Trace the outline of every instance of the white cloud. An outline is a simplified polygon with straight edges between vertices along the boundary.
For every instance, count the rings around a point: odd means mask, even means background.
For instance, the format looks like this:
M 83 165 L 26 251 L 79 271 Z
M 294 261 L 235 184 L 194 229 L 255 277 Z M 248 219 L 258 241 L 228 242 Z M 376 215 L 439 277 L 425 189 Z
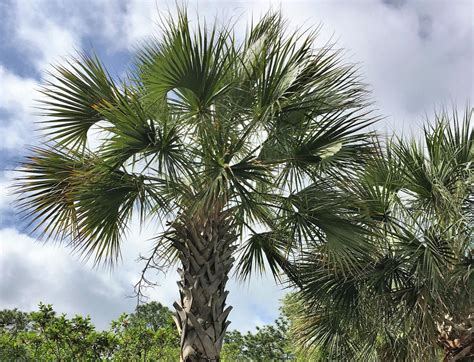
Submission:
M 92 269 L 90 264 L 83 263 L 77 255 L 71 254 L 71 250 L 62 245 L 44 244 L 12 228 L 0 229 L 0 308 L 18 308 L 24 310 L 34 310 L 39 302 L 52 303 L 57 311 L 73 315 L 77 313 L 85 315 L 89 313 L 99 328 L 107 328 L 109 322 L 124 312 L 129 312 L 133 311 L 136 300 L 126 297 L 133 294 L 132 282 L 129 278 L 130 275 L 138 275 L 139 265 L 134 263 L 134 259 L 125 259 L 123 264 L 111 273 L 105 271 L 101 269 Z M 136 247 L 132 240 L 125 248 L 129 257 L 135 255 L 138 250 L 129 250 Z
M 38 96 L 37 90 L 39 86 L 39 82 L 32 78 L 24 78 L 17 75 L 7 69 L 0 64 L 0 133 L 1 137 L 0 142 L 0 149 L 14 149 L 23 146 L 27 140 L 31 140 L 34 128 L 33 124 L 34 119 L 33 112 L 34 99 Z
M 12 186 L 12 182 L 15 176 L 13 171 L 2 171 L 0 174 L 0 224 L 1 222 L 1 217 L 2 213 L 7 211 L 11 211 L 11 205 L 15 198 L 12 191 L 11 186 Z
M 124 19 L 122 28 L 126 37 L 126 41 L 125 43 L 128 49 L 132 50 L 138 41 L 142 41 L 157 31 L 157 12 L 159 8 L 157 5 L 155 8 L 153 2 L 148 2 L 135 0 L 127 2 L 126 10 L 123 14 Z
M 0 64 L 0 107 L 9 112 L 24 114 L 31 112 L 33 104 L 33 99 L 36 94 L 36 90 L 39 84 L 34 78 L 25 78 L 18 76 L 10 71 Z
M 0 135 L 4 135 L 5 138 L 2 139 L 0 143 L 0 149 L 15 149 L 20 146 L 25 144 L 26 135 L 24 131 L 26 127 L 23 127 L 24 124 L 9 123 L 5 125 L 0 124 Z
M 23 50 L 28 52 L 32 57 L 32 62 L 38 71 L 42 72 L 49 68 L 50 64 L 55 64 L 64 56 L 72 53 L 73 49 L 80 49 L 80 34 L 55 22 L 48 12 L 48 5 L 46 1 L 18 1 L 13 3 L 15 4 L 15 20 L 14 27 L 15 31 L 14 35 L 19 47 L 23 47 Z M 62 20 L 67 22 L 67 19 Z

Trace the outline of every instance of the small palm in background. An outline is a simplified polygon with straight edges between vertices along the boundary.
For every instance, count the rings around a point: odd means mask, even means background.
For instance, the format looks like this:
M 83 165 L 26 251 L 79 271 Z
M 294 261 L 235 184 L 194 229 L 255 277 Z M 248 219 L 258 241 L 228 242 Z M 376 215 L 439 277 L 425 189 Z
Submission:
M 315 49 L 316 32 L 289 32 L 279 14 L 269 14 L 250 27 L 244 40 L 238 42 L 230 28 L 207 27 L 200 22 L 192 32 L 186 12 L 181 10 L 176 18 L 165 19 L 161 38 L 144 45 L 138 52 L 135 66 L 126 79 L 114 80 L 97 58 L 86 56 L 55 68 L 54 80 L 42 90 L 47 99 L 42 104 L 46 134 L 43 146 L 35 148 L 24 164 L 19 182 L 21 208 L 43 232 L 46 240 L 60 239 L 96 262 L 118 262 L 120 246 L 133 213 L 137 212 L 142 221 L 160 224 L 164 230 L 157 238 L 153 257 L 180 263 L 180 300 L 175 304 L 177 325 L 181 335 L 181 360 L 218 360 L 231 308 L 225 306 L 227 294 L 225 287 L 236 257 L 239 275 L 246 278 L 254 268 L 262 270 L 267 266 L 276 277 L 283 271 L 292 273 L 292 257 L 309 240 L 329 239 L 335 250 L 343 248 L 359 228 L 358 221 L 347 217 L 350 208 L 335 187 L 339 179 L 350 178 L 373 151 L 371 136 L 365 129 L 374 121 L 367 110 L 367 93 L 354 68 L 342 63 L 339 52 L 324 44 Z M 103 130 L 98 147 L 89 147 L 92 128 Z
M 443 354 L 439 346 L 444 347 L 446 360 L 467 360 L 474 355 L 474 341 L 472 295 L 474 288 L 473 269 L 474 181 L 473 165 L 474 157 L 474 134 L 472 120 L 473 109 L 468 106 L 464 114 L 441 112 L 435 115 L 435 121 L 425 126 L 423 143 L 401 139 L 394 139 L 380 145 L 378 155 L 357 172 L 353 180 L 342 182 L 339 192 L 354 202 L 353 214 L 364 226 L 354 239 L 354 245 L 338 250 L 333 248 L 329 239 L 311 246 L 299 263 L 296 281 L 302 291 L 293 299 L 295 333 L 305 349 L 319 348 L 331 358 L 356 358 L 366 360 L 435 360 Z

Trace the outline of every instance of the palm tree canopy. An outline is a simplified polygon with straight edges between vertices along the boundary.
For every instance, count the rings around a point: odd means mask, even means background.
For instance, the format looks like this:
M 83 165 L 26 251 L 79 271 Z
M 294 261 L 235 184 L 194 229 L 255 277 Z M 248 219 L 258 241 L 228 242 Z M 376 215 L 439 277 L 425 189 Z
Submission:
M 34 149 L 22 166 L 22 175 L 18 181 L 21 208 L 48 237 L 68 240 L 72 247 L 97 261 L 116 261 L 120 254 L 120 244 L 132 214 L 137 211 L 142 219 L 155 218 L 165 225 L 180 215 L 203 214 L 217 210 L 229 210 L 242 236 L 242 256 L 239 268 L 246 277 L 254 267 L 263 268 L 266 261 L 275 274 L 283 267 L 289 253 L 305 239 L 330 236 L 334 240 L 347 239 L 354 224 L 343 217 L 349 210 L 334 200 L 332 181 L 343 173 L 347 175 L 363 163 L 372 148 L 367 127 L 376 120 L 367 109 L 368 93 L 352 65 L 343 64 L 340 52 L 328 44 L 316 49 L 317 32 L 299 30 L 291 33 L 279 14 L 269 13 L 250 27 L 244 39 L 239 42 L 230 29 L 198 23 L 194 29 L 185 11 L 180 10 L 177 18 L 167 18 L 163 25 L 161 36 L 143 45 L 137 53 L 134 67 L 123 80 L 112 77 L 96 56 L 82 55 L 68 63 L 55 67 L 50 80 L 42 91 L 45 97 L 41 105 L 45 135 L 43 145 Z M 101 130 L 98 147 L 90 147 L 93 129 Z M 165 236 L 158 240 L 168 252 Z
M 310 247 L 298 264 L 297 282 L 302 291 L 293 299 L 299 315 L 295 331 L 303 347 L 309 349 L 319 346 L 330 358 L 359 358 L 365 360 L 432 360 L 437 358 L 444 325 L 452 329 L 458 322 L 461 329 L 467 330 L 472 322 L 472 292 L 474 288 L 473 268 L 474 184 L 474 133 L 472 122 L 473 109 L 468 106 L 464 114 L 444 111 L 435 114 L 435 121 L 426 125 L 422 142 L 402 139 L 393 139 L 379 145 L 379 151 L 364 167 L 357 171 L 355 177 L 340 184 L 341 192 L 351 199 L 364 230 L 357 239 L 357 251 L 351 252 L 352 244 L 341 251 L 331 249 L 329 254 L 327 243 Z M 458 335 L 458 352 L 472 344 L 472 334 L 465 341 Z M 357 253 L 362 246 L 366 252 Z

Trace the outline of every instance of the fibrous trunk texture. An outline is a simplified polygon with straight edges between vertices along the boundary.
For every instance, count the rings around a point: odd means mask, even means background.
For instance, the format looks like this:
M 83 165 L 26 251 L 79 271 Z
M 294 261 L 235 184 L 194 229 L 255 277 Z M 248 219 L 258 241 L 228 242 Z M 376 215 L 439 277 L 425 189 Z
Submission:
M 474 316 L 470 315 L 465 320 L 459 321 L 454 321 L 451 319 L 446 318 L 443 322 L 438 325 L 438 344 L 442 346 L 445 352 L 445 356 L 444 361 L 474 361 Z
M 176 311 L 175 321 L 181 334 L 181 361 L 219 361 L 219 356 L 226 330 L 230 322 L 226 320 L 232 308 L 224 306 L 228 292 L 225 288 L 229 273 L 233 264 L 234 245 L 236 238 L 231 220 L 226 212 L 219 212 L 213 215 L 204 217 L 194 216 L 190 218 L 181 218 L 179 223 L 174 225 L 175 235 L 172 242 L 179 251 L 179 257 L 182 263 L 182 268 L 178 270 L 180 277 L 179 285 L 180 293 L 180 300 L 174 304 Z

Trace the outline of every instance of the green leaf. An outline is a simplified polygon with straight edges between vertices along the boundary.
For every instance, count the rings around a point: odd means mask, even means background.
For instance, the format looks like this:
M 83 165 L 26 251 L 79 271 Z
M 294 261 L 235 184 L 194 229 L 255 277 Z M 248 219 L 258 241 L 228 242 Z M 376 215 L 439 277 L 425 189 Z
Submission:
M 111 77 L 97 58 L 83 54 L 78 58 L 74 59 L 70 62 L 54 67 L 55 72 L 50 74 L 53 80 L 47 82 L 45 87 L 41 91 L 45 97 L 40 102 L 41 115 L 48 117 L 43 123 L 49 139 L 70 147 L 79 149 L 85 145 L 89 129 L 95 124 L 103 119 L 99 109 L 104 105 L 110 106 L 115 103 L 118 90 Z

